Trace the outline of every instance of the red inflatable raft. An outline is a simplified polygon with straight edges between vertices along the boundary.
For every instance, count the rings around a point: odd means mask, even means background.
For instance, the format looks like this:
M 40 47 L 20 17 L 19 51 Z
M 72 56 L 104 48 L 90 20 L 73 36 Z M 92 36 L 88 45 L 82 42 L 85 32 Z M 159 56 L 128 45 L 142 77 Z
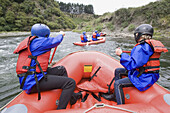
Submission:
M 100 36 L 106 36 L 106 34 L 104 33 L 100 33 Z
M 82 46 L 95 44 L 104 43 L 106 39 L 105 37 L 101 38 L 100 39 L 96 41 L 92 41 L 92 40 L 89 42 L 81 43 L 83 42 L 78 42 L 72 43 L 75 45 Z
M 144 113 L 168 113 L 170 110 L 170 92 L 166 89 L 162 87 L 157 84 L 155 84 L 149 89 L 143 92 L 138 91 L 135 87 L 124 88 L 125 98 L 125 105 L 117 105 L 116 102 L 107 100 L 100 96 L 99 94 L 108 92 L 108 85 L 111 81 L 114 76 L 114 72 L 117 67 L 122 67 L 118 61 L 107 55 L 99 52 L 89 51 L 85 52 L 77 52 L 70 54 L 59 61 L 56 65 L 61 65 L 65 66 L 68 72 L 68 76 L 72 78 L 76 81 L 77 85 L 75 92 L 82 91 L 83 97 L 84 98 L 80 99 L 73 105 L 68 104 L 67 109 L 60 110 L 56 110 L 57 106 L 55 103 L 59 98 L 61 93 L 61 89 L 43 92 L 41 92 L 41 100 L 37 100 L 37 94 L 33 94 L 27 95 L 24 91 L 21 93 L 14 99 L 1 109 L 1 113 L 58 113 L 62 112 L 67 113 L 107 113 L 124 113 L 128 112 L 139 113 L 137 112 Z M 113 93 L 114 88 L 112 83 L 110 90 Z M 93 76 L 94 74 L 95 72 L 95 76 Z M 89 80 L 91 77 L 91 81 Z

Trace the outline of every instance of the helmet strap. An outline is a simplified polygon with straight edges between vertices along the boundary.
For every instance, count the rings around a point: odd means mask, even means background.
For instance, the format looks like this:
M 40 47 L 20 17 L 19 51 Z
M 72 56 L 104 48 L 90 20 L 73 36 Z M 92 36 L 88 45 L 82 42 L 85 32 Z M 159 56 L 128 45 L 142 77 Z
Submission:
M 140 38 L 142 34 L 140 33 L 136 33 L 134 34 L 136 42 L 138 43 L 138 41 Z
M 145 39 L 143 39 L 139 41 L 140 44 L 145 43 Z

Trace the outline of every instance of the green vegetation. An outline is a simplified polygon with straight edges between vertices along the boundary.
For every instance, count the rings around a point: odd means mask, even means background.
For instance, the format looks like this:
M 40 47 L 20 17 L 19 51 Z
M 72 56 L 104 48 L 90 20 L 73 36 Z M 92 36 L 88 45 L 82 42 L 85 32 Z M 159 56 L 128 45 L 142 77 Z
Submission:
M 99 32 L 103 31 L 102 30 L 102 26 L 100 25 L 98 26 L 96 26 L 95 29 Z
M 62 2 L 58 2 L 60 7 L 60 9 L 61 11 L 73 14 L 80 14 L 84 13 L 89 14 L 94 14 L 93 6 L 91 5 L 76 4 L 70 3 L 67 4 Z
M 101 31 L 104 30 L 108 30 L 112 32 L 128 32 L 132 33 L 137 26 L 144 23 L 153 25 L 155 31 L 154 36 L 157 37 L 169 37 L 170 31 L 170 0 L 161 0 L 154 2 L 152 2 L 147 5 L 141 7 L 135 8 L 122 8 L 112 13 L 106 13 L 101 16 L 94 14 L 93 7 L 92 5 L 74 4 L 70 3 L 66 4 L 62 2 L 57 2 L 54 0 L 0 0 L 0 31 L 30 31 L 31 26 L 36 23 L 43 23 L 48 25 L 52 30 L 63 29 L 72 30 L 78 32 L 86 31 L 88 32 L 92 32 L 95 30 Z
M 30 31 L 31 26 L 36 23 L 43 23 L 48 25 L 52 30 L 59 29 L 74 29 L 76 26 L 76 24 L 68 17 L 61 11 L 60 12 L 59 6 L 57 2 L 53 0 L 0 0 L 0 31 Z
M 134 30 L 135 30 L 135 25 L 134 24 L 130 24 L 128 28 L 128 32 L 129 30 L 130 32 Z
M 65 13 L 68 17 L 69 15 L 69 19 L 70 17 L 74 22 L 77 26 L 78 25 L 83 22 L 88 22 L 96 18 L 97 18 L 99 17 L 93 14 L 86 14 L 88 13 L 84 14 L 75 14 Z
M 85 22 L 79 25 L 76 29 L 84 29 L 87 25 L 92 27 L 93 30 L 99 26 L 103 28 L 99 28 L 101 29 L 107 29 L 111 31 L 128 32 L 133 32 L 135 28 L 141 24 L 150 24 L 154 27 L 155 31 L 155 37 L 160 37 L 164 36 L 165 37 L 169 37 L 170 31 L 170 6 L 170 0 L 159 0 L 159 1 L 148 3 L 150 4 L 141 7 L 135 8 L 122 8 L 112 13 L 106 13 L 98 18 L 90 21 L 91 22 Z M 82 25 L 84 26 L 81 26 Z
M 77 26 L 75 30 L 73 31 L 83 31 L 87 30 L 87 32 L 93 32 L 95 30 L 102 31 L 102 30 L 105 26 L 105 22 L 103 25 L 104 20 L 102 20 L 106 18 L 104 15 L 105 15 L 109 18 L 111 17 L 107 16 L 112 13 L 106 13 L 102 16 L 94 15 L 93 14 L 93 18 L 88 19 L 88 21 L 86 22 L 82 22 L 78 25 Z M 92 18 L 92 15 L 91 16 Z
M 108 30 L 109 29 L 110 31 L 114 31 L 115 29 L 114 25 L 111 23 L 107 23 L 106 25 Z

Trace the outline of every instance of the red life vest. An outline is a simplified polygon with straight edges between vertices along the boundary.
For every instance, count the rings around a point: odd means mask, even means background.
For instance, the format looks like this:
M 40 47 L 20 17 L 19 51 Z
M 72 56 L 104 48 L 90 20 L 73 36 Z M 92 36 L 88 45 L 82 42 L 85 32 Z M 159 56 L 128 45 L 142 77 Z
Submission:
M 93 33 L 92 37 L 93 35 L 93 38 L 97 38 L 96 35 L 96 33 Z
M 84 38 L 83 33 L 80 37 L 83 42 L 84 40 Z
M 18 60 L 17 63 L 16 70 L 17 74 L 20 74 L 25 73 L 29 70 L 23 67 L 29 67 L 31 62 L 31 58 L 27 57 L 31 55 L 32 55 L 30 49 L 30 42 L 36 38 L 38 37 L 34 36 L 31 36 L 33 37 L 28 37 L 22 41 L 19 45 L 15 50 L 14 52 L 15 54 L 19 54 Z M 50 52 L 51 51 L 47 52 L 39 56 L 37 56 L 37 60 L 39 63 L 43 71 L 46 71 L 48 67 L 48 63 L 50 56 Z M 38 73 L 42 72 L 41 71 L 38 66 L 37 64 L 36 67 L 36 72 Z
M 168 52 L 167 48 L 165 48 L 163 44 L 159 41 L 152 39 L 148 40 L 145 40 L 145 42 L 149 44 L 153 50 L 154 52 L 152 56 L 151 55 L 148 61 L 145 65 L 143 65 L 144 70 L 142 70 L 146 73 L 150 73 L 159 72 L 160 68 L 160 61 L 159 59 L 162 52 Z M 138 45 L 142 43 L 138 43 L 134 46 L 137 46 Z M 136 70 L 142 71 L 140 69 L 140 68 Z

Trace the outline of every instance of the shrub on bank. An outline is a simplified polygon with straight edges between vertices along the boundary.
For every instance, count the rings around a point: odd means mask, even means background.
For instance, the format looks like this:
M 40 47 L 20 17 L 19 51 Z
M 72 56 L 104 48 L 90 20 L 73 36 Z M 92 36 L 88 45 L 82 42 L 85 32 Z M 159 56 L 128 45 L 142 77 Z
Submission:
M 111 31 L 114 31 L 115 30 L 115 26 L 113 24 L 109 23 L 105 25 L 107 26 L 106 27 Z
M 96 25 L 95 30 L 99 30 L 97 31 L 100 32 L 102 31 L 102 26 L 100 25 L 98 26 L 97 27 Z
M 130 32 L 134 30 L 135 30 L 135 25 L 134 24 L 130 24 L 128 28 L 128 32 L 129 30 Z

